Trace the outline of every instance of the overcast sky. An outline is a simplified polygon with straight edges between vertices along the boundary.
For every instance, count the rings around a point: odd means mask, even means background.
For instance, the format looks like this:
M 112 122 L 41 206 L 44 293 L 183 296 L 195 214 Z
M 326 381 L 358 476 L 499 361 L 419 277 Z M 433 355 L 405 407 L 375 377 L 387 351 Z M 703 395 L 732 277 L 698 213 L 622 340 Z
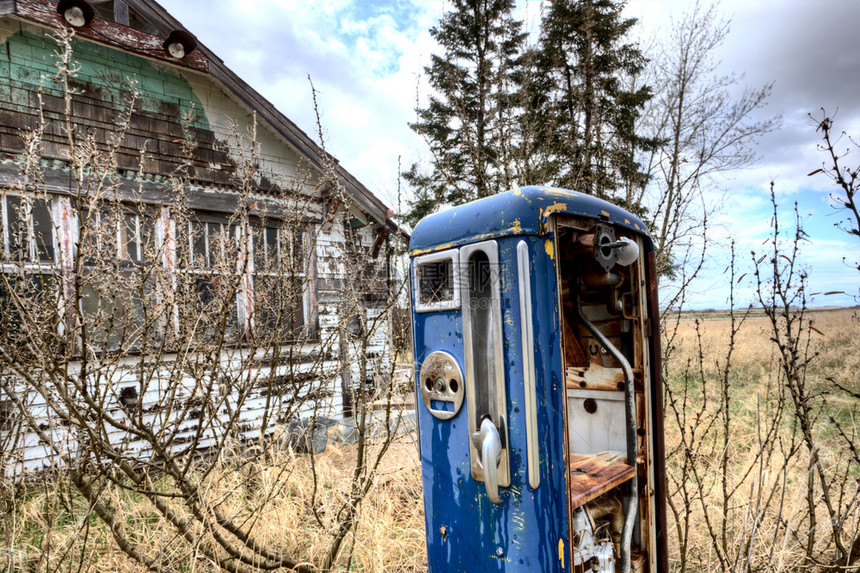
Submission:
M 426 156 L 426 146 L 406 125 L 414 119 L 416 95 L 427 92 L 421 69 L 438 49 L 427 30 L 439 20 L 446 6 L 440 1 L 337 0 L 303 1 L 277 0 L 159 0 L 161 4 L 240 76 L 316 140 L 317 134 L 308 75 L 318 90 L 327 149 L 385 202 L 396 207 L 398 156 L 404 168 Z M 726 191 L 715 236 L 725 241 L 712 251 L 708 272 L 696 286 L 692 305 L 697 308 L 726 307 L 727 291 L 723 274 L 726 264 L 725 242 L 732 237 L 738 242 L 742 268 L 738 274 L 749 270 L 750 249 L 761 250 L 770 228 L 769 183 L 773 179 L 786 224 L 795 200 L 812 241 L 804 245 L 804 263 L 810 268 L 811 292 L 845 291 L 856 294 L 860 276 L 842 262 L 842 257 L 860 257 L 860 243 L 832 227 L 838 219 L 829 203 L 830 182 L 824 177 L 807 177 L 824 159 L 816 149 L 818 139 L 810 113 L 819 117 L 822 106 L 830 113 L 838 109 L 837 127 L 860 137 L 860 37 L 854 32 L 860 19 L 860 2 L 853 0 L 722 0 L 719 11 L 732 20 L 731 34 L 719 54 L 724 73 L 744 74 L 743 84 L 756 87 L 773 81 L 773 94 L 764 113 L 783 115 L 782 128 L 762 139 L 757 149 L 761 158 L 752 168 L 733 174 L 721 183 Z M 629 0 L 625 13 L 639 19 L 638 33 L 644 42 L 660 36 L 690 3 L 682 0 Z M 519 1 L 519 15 L 532 25 L 539 21 L 540 0 Z M 848 295 L 817 295 L 815 305 L 855 304 Z M 740 300 L 749 300 L 753 293 L 742 287 Z M 851 156 L 854 165 L 860 164 L 860 151 Z M 740 287 L 752 285 L 747 278 Z

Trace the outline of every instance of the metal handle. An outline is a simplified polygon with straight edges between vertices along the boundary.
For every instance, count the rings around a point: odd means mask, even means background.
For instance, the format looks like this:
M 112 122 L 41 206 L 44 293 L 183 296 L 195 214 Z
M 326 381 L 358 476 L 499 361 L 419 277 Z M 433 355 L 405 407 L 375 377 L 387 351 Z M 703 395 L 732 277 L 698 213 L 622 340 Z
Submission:
M 498 466 L 500 461 L 501 447 L 500 435 L 496 427 L 488 417 L 482 421 L 480 431 L 472 434 L 472 440 L 481 453 L 480 462 L 483 470 L 484 482 L 488 497 L 494 504 L 502 504 L 498 489 Z

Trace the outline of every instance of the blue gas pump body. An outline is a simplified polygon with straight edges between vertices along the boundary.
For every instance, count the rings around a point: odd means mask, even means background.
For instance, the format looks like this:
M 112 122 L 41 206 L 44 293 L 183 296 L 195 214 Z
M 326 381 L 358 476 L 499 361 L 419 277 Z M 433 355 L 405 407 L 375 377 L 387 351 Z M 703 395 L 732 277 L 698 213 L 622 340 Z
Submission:
M 565 427 L 565 394 L 555 245 L 549 218 L 557 214 L 569 214 L 604 222 L 642 235 L 650 247 L 645 225 L 634 216 L 612 204 L 581 193 L 545 187 L 525 187 L 452 208 L 425 218 L 415 227 L 409 246 L 415 359 L 418 389 L 417 407 L 429 569 L 433 572 L 571 571 L 571 535 L 569 521 Z M 473 478 L 469 444 L 476 427 L 469 428 L 469 395 L 458 409 L 433 401 L 422 403 L 420 384 L 433 382 L 420 378 L 424 361 L 434 353 L 445 352 L 468 374 L 464 345 L 464 314 L 470 311 L 453 296 L 438 308 L 422 308 L 415 264 L 433 253 L 456 253 L 469 245 L 494 243 L 498 250 L 498 300 L 490 301 L 501 309 L 501 317 L 505 407 L 498 417 L 505 419 L 502 440 L 508 449 L 509 485 L 499 488 L 500 504 L 489 499 L 486 484 Z M 534 347 L 529 347 L 522 334 L 528 322 Z M 433 414 L 434 406 L 446 411 L 447 420 Z M 528 424 L 538 433 L 530 442 Z M 530 305 L 521 305 L 522 294 L 528 295 Z M 531 404 L 527 396 L 529 383 L 533 384 Z M 521 309 L 529 307 L 531 316 L 523 317 Z M 528 272 L 519 272 L 524 260 Z M 459 260 L 463 275 L 469 272 Z M 537 457 L 531 466 L 527 456 Z M 527 275 L 528 286 L 520 282 Z

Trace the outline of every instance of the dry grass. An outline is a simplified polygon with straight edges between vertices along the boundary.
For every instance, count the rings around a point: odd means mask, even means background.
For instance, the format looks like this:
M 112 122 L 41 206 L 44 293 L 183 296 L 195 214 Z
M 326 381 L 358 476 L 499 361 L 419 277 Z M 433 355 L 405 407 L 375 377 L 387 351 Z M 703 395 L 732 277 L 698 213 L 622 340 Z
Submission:
M 669 546 L 673 570 L 720 571 L 726 568 L 717 558 L 713 548 L 723 540 L 711 538 L 708 521 L 716 531 L 724 520 L 728 526 L 727 555 L 733 557 L 732 568 L 766 571 L 815 570 L 806 555 L 809 532 L 807 494 L 810 490 L 810 456 L 802 441 L 791 403 L 785 396 L 785 380 L 779 369 L 779 351 L 771 339 L 771 322 L 762 316 L 751 315 L 737 333 L 728 376 L 730 424 L 728 440 L 722 441 L 720 399 L 732 324 L 727 318 L 682 321 L 678 326 L 667 382 L 679 395 L 687 383 L 690 407 L 680 424 L 672 409 L 667 409 L 666 442 L 671 455 L 666 469 L 678 481 L 669 483 L 676 503 L 691 512 L 676 521 L 669 512 L 670 535 Z M 860 391 L 860 346 L 860 313 L 853 309 L 812 312 L 808 343 L 812 360 L 806 373 L 815 418 L 814 434 L 820 447 L 817 452 L 828 478 L 837 481 L 839 471 L 848 472 L 847 504 L 858 473 L 856 464 L 846 463 L 845 443 L 837 438 L 831 417 L 840 421 L 849 432 L 855 432 L 859 403 L 836 385 Z M 816 557 L 827 564 L 835 553 L 830 539 L 831 525 L 824 509 L 819 482 L 812 480 L 818 521 L 814 545 Z M 685 448 L 697 448 L 691 457 L 700 487 L 690 486 L 690 472 L 681 472 Z M 856 504 L 842 525 L 848 542 L 858 527 Z M 684 505 L 679 481 L 686 479 L 692 493 Z M 770 443 L 763 443 L 771 419 L 775 430 Z M 723 482 L 733 493 L 728 504 L 723 503 Z M 687 536 L 687 559 L 681 559 L 680 542 Z M 785 458 L 793 443 L 798 448 L 785 465 Z M 782 395 L 784 410 L 781 418 L 778 409 Z M 727 461 L 725 473 L 720 462 L 725 454 Z M 688 527 L 686 533 L 679 533 L 678 526 Z M 761 460 L 759 452 L 771 452 Z M 830 570 L 821 564 L 818 570 Z
M 317 563 L 327 550 L 331 532 L 330 524 L 348 486 L 355 461 L 355 446 L 345 446 L 331 449 L 315 458 L 319 492 L 314 503 L 310 459 L 284 451 L 267 459 L 248 463 L 240 458 L 225 459 L 201 484 L 205 496 L 221 502 L 220 509 L 247 527 L 253 525 L 253 535 L 266 547 L 279 550 L 300 560 Z M 398 437 L 384 457 L 373 489 L 362 505 L 357 526 L 342 551 L 337 570 L 409 572 L 426 570 L 425 544 L 420 472 L 415 435 L 407 434 Z M 64 484 L 45 483 L 40 486 L 30 483 L 18 497 L 14 510 L 7 518 L 7 530 L 12 536 L 4 552 L 13 551 L 18 571 L 52 570 L 74 570 L 83 561 L 82 571 L 136 572 L 146 570 L 129 560 L 111 541 L 108 529 L 79 502 L 73 502 L 72 512 L 63 507 L 66 497 Z M 152 555 L 161 552 L 182 571 L 214 571 L 216 567 L 198 554 L 190 554 L 173 536 L 173 531 L 132 493 L 110 489 L 103 496 L 123 516 L 126 529 L 133 534 L 141 549 Z M 50 546 L 45 546 L 47 530 L 51 530 Z M 0 553 L 0 571 L 4 565 L 6 556 Z M 267 492 L 274 493 L 269 500 L 262 499 Z M 256 513 L 251 509 L 259 506 L 264 508 Z M 322 523 L 314 517 L 313 506 Z
M 767 320 L 756 316 L 746 322 L 740 332 L 733 356 L 731 412 L 736 422 L 732 427 L 727 481 L 737 488 L 729 516 L 729 544 L 743 553 L 752 513 L 759 491 L 782 496 L 782 481 L 786 482 L 781 515 L 774 510 L 762 513 L 757 523 L 757 541 L 750 553 L 759 571 L 804 570 L 802 524 L 807 484 L 805 458 L 797 457 L 783 475 L 776 455 L 756 478 L 745 472 L 758 468 L 757 421 L 771 405 L 775 386 L 780 383 Z M 256 517 L 252 529 L 261 542 L 303 560 L 318 561 L 330 537 L 329 522 L 352 472 L 354 448 L 343 447 L 315 457 L 319 478 L 316 507 L 322 526 L 311 511 L 313 483 L 308 459 L 282 451 L 272 459 L 255 461 L 234 472 L 236 459 L 228 458 L 202 483 L 207 496 L 224 501 L 221 508 L 242 522 L 262 500 L 262 492 L 277 492 Z M 70 499 L 68 484 L 31 483 L 11 497 L 16 502 L 5 522 L 6 539 L 4 555 L 11 551 L 22 571 L 46 570 L 46 564 L 73 572 L 83 562 L 82 571 L 142 571 L 114 546 L 106 527 L 73 495 Z M 360 519 L 337 564 L 341 570 L 376 572 L 426 571 L 426 556 L 420 467 L 414 435 L 400 436 L 383 460 L 374 488 L 361 507 Z M 812 348 L 818 354 L 808 375 L 813 384 L 837 384 L 860 389 L 857 373 L 860 369 L 860 318 L 855 310 L 837 310 L 813 314 Z M 719 501 L 720 484 L 719 449 L 707 448 L 697 460 L 704 477 L 706 499 L 694 501 L 690 515 L 688 571 L 720 571 L 705 524 L 705 507 L 713 516 L 722 511 Z M 717 380 L 727 355 L 730 324 L 726 319 L 701 321 L 698 336 L 694 321 L 682 322 L 678 331 L 670 373 L 697 366 L 700 337 L 705 378 Z M 120 507 L 126 527 L 150 553 L 180 551 L 166 526 L 130 493 L 109 489 L 102 496 L 114 507 Z M 836 392 L 827 398 L 831 414 L 846 420 L 858 403 Z M 214 566 L 195 554 L 173 555 L 186 571 L 212 571 Z M 680 569 L 677 532 L 670 513 L 670 557 L 675 571 Z M 670 449 L 680 441 L 680 428 L 671 415 L 666 416 L 667 445 Z M 825 466 L 834 465 L 842 451 L 823 448 L 820 453 Z M 715 413 L 711 406 L 704 408 L 704 420 L 687 420 L 692 424 L 706 423 Z M 678 457 L 670 458 L 668 470 L 678 476 Z M 787 420 L 779 430 L 787 441 L 792 426 Z M 704 393 L 716 392 L 716 383 Z
M 860 310 L 849 309 L 810 312 L 811 323 L 814 328 L 812 341 L 815 351 L 820 352 L 815 368 L 817 372 L 841 376 L 844 381 L 857 383 L 856 373 L 860 363 L 858 336 L 860 332 Z M 734 362 L 738 368 L 765 373 L 772 372 L 772 361 L 776 358 L 774 346 L 770 339 L 770 321 L 761 315 L 754 315 L 746 320 L 739 333 L 739 342 L 734 351 Z M 706 366 L 721 364 L 727 354 L 731 324 L 727 317 L 717 319 L 704 318 L 700 321 Z M 683 320 L 679 325 L 679 338 L 676 342 L 678 356 L 673 357 L 675 361 L 695 360 L 697 352 L 695 320 Z M 854 368 L 853 378 L 849 376 Z M 751 378 L 749 382 L 758 382 Z

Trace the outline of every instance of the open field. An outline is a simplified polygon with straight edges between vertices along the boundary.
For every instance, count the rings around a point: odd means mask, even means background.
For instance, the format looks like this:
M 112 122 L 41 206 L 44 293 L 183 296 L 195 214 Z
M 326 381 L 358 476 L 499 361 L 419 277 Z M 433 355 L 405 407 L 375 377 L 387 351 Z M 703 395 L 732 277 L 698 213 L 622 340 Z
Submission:
M 838 374 L 843 382 L 860 385 L 860 379 L 856 370 L 851 374 L 850 368 L 860 366 L 860 308 L 836 309 L 811 309 L 807 311 L 812 330 L 811 349 L 820 354 L 811 365 L 815 368 L 809 375 L 831 377 Z M 725 358 L 728 351 L 731 326 L 729 311 L 693 311 L 680 316 L 677 340 L 672 341 L 677 348 L 671 354 L 673 372 L 688 361 L 697 359 L 698 348 L 695 321 L 699 319 L 702 344 L 706 366 L 714 366 Z M 778 351 L 771 341 L 771 326 L 768 319 L 761 310 L 751 310 L 736 336 L 737 341 L 733 358 L 737 367 L 742 369 L 750 375 L 743 378 L 748 382 L 762 382 L 774 375 L 773 362 Z M 736 311 L 736 318 L 740 318 L 742 313 Z
M 805 385 L 804 402 L 795 403 L 783 371 L 770 320 L 763 316 L 749 316 L 732 336 L 733 322 L 725 317 L 686 317 L 669 330 L 666 407 L 666 431 L 668 458 L 670 557 L 673 571 L 855 571 L 858 562 L 850 557 L 843 568 L 837 568 L 838 544 L 859 546 L 860 511 L 855 504 L 860 465 L 856 460 L 858 399 L 850 394 L 860 392 L 860 313 L 852 308 L 812 312 L 801 346 L 810 363 L 799 374 Z M 247 507 L 260 503 L 261 492 L 277 492 L 252 519 L 257 540 L 304 560 L 316 561 L 332 532 L 326 528 L 348 481 L 353 449 L 347 447 L 317 456 L 316 497 L 307 459 L 284 451 L 271 456 L 293 456 L 289 463 L 226 457 L 215 472 L 201 478 L 202 491 L 214 499 L 224 499 L 224 510 L 239 517 Z M 108 528 L 93 515 L 67 484 L 44 480 L 30 482 L 2 492 L 7 511 L 2 527 L 1 564 L 12 554 L 18 571 L 141 571 L 112 542 Z M 361 506 L 359 521 L 338 560 L 339 571 L 425 571 L 423 504 L 417 446 L 413 434 L 400 436 L 384 458 L 373 490 Z M 169 552 L 172 546 L 162 522 L 130 492 L 107 488 L 102 499 L 123 511 L 124 525 L 141 548 L 151 553 Z M 199 554 L 171 555 L 181 571 L 212 571 L 216 568 Z M 801 426 L 808 423 L 814 451 L 810 452 Z M 836 509 L 836 523 L 827 511 L 828 502 Z M 805 422 L 796 411 L 808 406 Z
M 844 571 L 857 562 L 859 547 L 857 493 L 860 464 L 856 451 L 860 384 L 860 312 L 853 308 L 809 312 L 807 322 L 791 324 L 795 345 L 788 345 L 785 320 L 772 321 L 761 313 L 752 313 L 741 323 L 737 314 L 734 324 L 725 312 L 689 318 L 686 314 L 675 327 L 669 323 L 666 408 L 667 467 L 670 496 L 670 560 L 678 571 L 756 570 L 761 571 Z
M 708 309 L 706 310 L 693 310 L 683 311 L 680 313 L 669 311 L 665 314 L 669 321 L 677 319 L 680 314 L 680 320 L 684 322 L 692 322 L 697 319 L 700 320 L 729 320 L 731 315 L 731 311 L 725 310 Z M 828 313 L 860 312 L 860 306 L 853 307 L 820 307 L 810 308 L 806 310 L 811 316 L 822 315 L 828 315 Z M 766 318 L 766 314 L 764 310 L 760 308 L 751 308 L 749 311 L 749 318 Z

